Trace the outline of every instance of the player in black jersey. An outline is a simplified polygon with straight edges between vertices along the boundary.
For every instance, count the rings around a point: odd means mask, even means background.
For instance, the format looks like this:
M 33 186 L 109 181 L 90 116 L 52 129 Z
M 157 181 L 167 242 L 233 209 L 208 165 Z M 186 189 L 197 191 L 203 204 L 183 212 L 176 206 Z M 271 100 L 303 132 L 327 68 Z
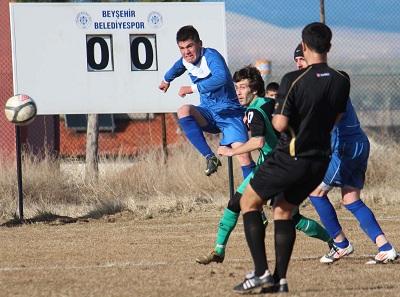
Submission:
M 292 219 L 292 210 L 307 198 L 309 193 L 316 188 L 323 178 L 329 162 L 330 150 L 330 134 L 335 122 L 345 110 L 350 90 L 350 82 L 347 76 L 327 66 L 327 54 L 330 48 L 332 34 L 330 28 L 321 23 L 311 23 L 302 30 L 302 43 L 304 55 L 309 65 L 304 69 L 288 73 L 282 78 L 273 120 L 273 127 L 282 134 L 277 146 L 260 167 L 247 187 L 242 197 L 241 202 L 245 235 L 255 266 L 254 276 L 246 279 L 233 289 L 239 293 L 259 293 L 265 290 L 280 291 L 288 291 L 286 276 L 287 270 L 296 236 L 294 223 Z M 261 197 L 276 197 L 273 208 L 274 218 L 274 233 L 276 264 L 273 276 L 269 272 L 265 250 L 264 235 L 264 228 L 259 210 L 265 202 Z

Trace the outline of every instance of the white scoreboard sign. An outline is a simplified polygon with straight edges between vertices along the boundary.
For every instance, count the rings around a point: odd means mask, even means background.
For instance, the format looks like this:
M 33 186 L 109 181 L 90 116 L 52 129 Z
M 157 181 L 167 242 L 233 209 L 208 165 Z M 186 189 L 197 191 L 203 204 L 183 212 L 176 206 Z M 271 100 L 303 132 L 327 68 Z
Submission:
M 167 93 L 163 93 L 157 88 L 165 73 L 180 56 L 176 41 L 176 33 L 179 28 L 191 24 L 198 30 L 204 46 L 215 48 L 226 57 L 226 45 L 225 12 L 223 3 L 32 3 L 10 3 L 13 63 L 14 93 L 23 93 L 32 97 L 38 105 L 38 114 L 126 113 L 142 113 L 173 112 L 184 103 L 197 104 L 199 100 L 198 94 L 189 95 L 182 99 L 178 95 L 179 86 L 191 84 L 186 73 L 172 83 Z

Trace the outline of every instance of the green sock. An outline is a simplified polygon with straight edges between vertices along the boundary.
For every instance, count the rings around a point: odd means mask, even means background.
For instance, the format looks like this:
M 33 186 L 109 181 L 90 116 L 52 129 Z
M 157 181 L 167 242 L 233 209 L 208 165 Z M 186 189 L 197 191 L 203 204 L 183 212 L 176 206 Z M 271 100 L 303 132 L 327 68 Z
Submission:
M 220 255 L 224 255 L 225 251 L 226 244 L 229 238 L 230 234 L 235 227 L 236 224 L 238 220 L 239 214 L 232 211 L 226 208 L 225 209 L 223 215 L 220 221 L 217 233 L 215 248 L 215 252 Z
M 298 213 L 293 216 L 293 219 L 296 225 L 296 229 L 305 233 L 307 236 L 319 239 L 325 242 L 327 242 L 331 239 L 328 233 L 323 226 L 322 227 L 319 223 L 312 219 L 305 217 L 299 213 Z

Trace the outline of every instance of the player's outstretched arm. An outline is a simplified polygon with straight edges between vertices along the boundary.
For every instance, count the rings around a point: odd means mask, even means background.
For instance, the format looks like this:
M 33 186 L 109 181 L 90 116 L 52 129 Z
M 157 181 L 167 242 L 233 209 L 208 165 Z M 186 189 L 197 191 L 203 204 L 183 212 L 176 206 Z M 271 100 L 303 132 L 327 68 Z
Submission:
M 263 147 L 265 143 L 265 139 L 262 135 L 262 137 L 252 137 L 245 143 L 241 145 L 234 148 L 232 148 L 225 146 L 219 146 L 217 153 L 220 155 L 225 156 L 230 156 L 239 155 L 245 153 L 251 152 L 255 150 L 259 149 Z

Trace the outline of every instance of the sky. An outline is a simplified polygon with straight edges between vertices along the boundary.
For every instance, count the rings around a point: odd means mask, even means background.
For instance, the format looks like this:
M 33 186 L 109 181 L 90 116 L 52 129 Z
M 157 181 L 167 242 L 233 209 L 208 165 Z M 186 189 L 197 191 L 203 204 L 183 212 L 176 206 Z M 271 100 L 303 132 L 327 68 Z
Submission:
M 363 29 L 386 32 L 400 32 L 400 0 L 324 0 L 325 8 L 326 22 L 329 26 L 336 27 L 345 27 L 355 29 Z M 226 12 L 232 12 L 260 20 L 277 26 L 286 28 L 301 27 L 308 23 L 315 21 L 319 21 L 320 15 L 319 0 L 225 0 Z M 200 0 L 203 2 L 224 2 L 219 0 Z

